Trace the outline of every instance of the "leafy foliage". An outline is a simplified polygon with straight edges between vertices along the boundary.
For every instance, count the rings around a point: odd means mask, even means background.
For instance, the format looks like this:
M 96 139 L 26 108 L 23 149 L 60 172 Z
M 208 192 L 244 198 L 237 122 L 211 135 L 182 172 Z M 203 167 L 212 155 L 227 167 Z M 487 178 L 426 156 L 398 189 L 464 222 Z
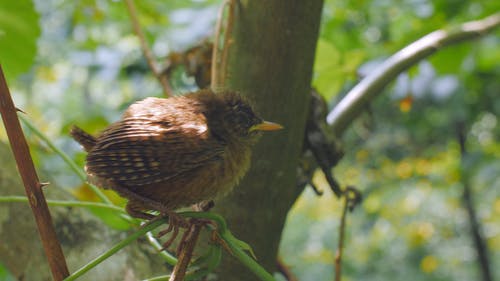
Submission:
M 0 60 L 3 66 L 5 74 L 8 80 L 12 80 L 21 74 L 27 72 L 32 65 L 37 51 L 36 46 L 37 39 L 40 34 L 40 28 L 38 23 L 39 17 L 30 0 L 21 0 L 17 1 L 0 1 Z
M 344 261 L 346 280 L 368 280 L 407 279 L 410 275 L 412 280 L 465 280 L 478 279 L 476 255 L 470 236 L 470 226 L 462 203 L 463 177 L 468 177 L 474 189 L 474 197 L 492 255 L 492 260 L 498 259 L 498 228 L 492 226 L 499 224 L 497 207 L 499 195 L 498 162 L 500 129 L 497 122 L 500 109 L 498 98 L 498 78 L 500 66 L 495 60 L 500 50 L 498 36 L 490 36 L 475 42 L 467 43 L 441 50 L 437 54 L 401 75 L 367 111 L 366 115 L 354 124 L 345 137 L 347 155 L 334 171 L 343 185 L 354 185 L 362 189 L 365 199 L 361 207 L 348 217 L 349 229 Z M 427 33 L 458 23 L 473 20 L 499 11 L 498 4 L 475 1 L 456 2 L 450 1 L 374 1 L 359 9 L 359 2 L 327 1 L 315 69 L 314 85 L 328 98 L 337 96 L 336 100 L 363 74 L 377 69 L 372 65 Z M 333 267 L 341 205 L 329 192 L 322 198 L 315 197 L 307 188 L 290 213 L 282 242 L 282 255 L 300 280 L 332 280 Z M 458 123 L 465 123 L 468 129 L 467 148 L 471 154 L 465 159 L 466 167 L 462 168 L 456 133 Z M 316 184 L 324 189 L 329 190 L 320 174 L 315 179 Z M 359 63 L 351 64 L 361 59 L 365 65 L 359 69 Z

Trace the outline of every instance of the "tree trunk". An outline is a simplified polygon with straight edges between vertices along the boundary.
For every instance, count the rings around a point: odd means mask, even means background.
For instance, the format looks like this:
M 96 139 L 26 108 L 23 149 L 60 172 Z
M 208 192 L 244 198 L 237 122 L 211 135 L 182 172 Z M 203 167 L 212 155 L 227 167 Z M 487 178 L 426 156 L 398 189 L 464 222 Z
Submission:
M 256 110 L 264 119 L 284 124 L 285 130 L 265 134 L 253 150 L 252 168 L 232 194 L 216 204 L 216 212 L 220 213 L 227 219 L 229 227 L 237 237 L 249 243 L 258 257 L 258 262 L 271 272 L 275 271 L 277 254 L 284 223 L 289 209 L 301 191 L 296 185 L 296 171 L 301 149 L 308 106 L 313 63 L 321 16 L 323 0 L 247 0 L 241 1 L 236 13 L 234 30 L 232 36 L 233 42 L 230 48 L 230 60 L 228 66 L 227 88 L 239 91 L 254 101 Z M 228 254 L 219 270 L 219 280 L 256 280 L 255 276 Z

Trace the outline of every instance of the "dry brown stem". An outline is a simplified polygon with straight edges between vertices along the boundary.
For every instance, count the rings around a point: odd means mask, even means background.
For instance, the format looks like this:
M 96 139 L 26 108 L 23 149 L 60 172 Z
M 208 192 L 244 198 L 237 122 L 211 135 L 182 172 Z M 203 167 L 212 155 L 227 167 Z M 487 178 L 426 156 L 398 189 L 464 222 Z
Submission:
M 165 96 L 169 97 L 173 96 L 173 91 L 171 86 L 166 75 L 162 74 L 157 65 L 156 64 L 155 59 L 152 52 L 148 46 L 146 39 L 138 20 L 137 11 L 134 4 L 133 0 L 125 0 L 126 5 L 128 10 L 133 27 L 135 33 L 139 39 L 141 46 L 141 48 L 147 61 L 149 67 L 162 86 L 163 91 Z
M 45 184 L 40 183 L 33 163 L 25 137 L 21 128 L 17 113 L 18 109 L 15 107 L 8 88 L 1 65 L 0 66 L 0 110 L 9 140 L 21 178 L 25 187 L 25 191 L 30 203 L 42 242 L 54 280 L 62 280 L 69 275 L 69 273 L 64 255 L 56 235 L 51 216 L 42 189 Z

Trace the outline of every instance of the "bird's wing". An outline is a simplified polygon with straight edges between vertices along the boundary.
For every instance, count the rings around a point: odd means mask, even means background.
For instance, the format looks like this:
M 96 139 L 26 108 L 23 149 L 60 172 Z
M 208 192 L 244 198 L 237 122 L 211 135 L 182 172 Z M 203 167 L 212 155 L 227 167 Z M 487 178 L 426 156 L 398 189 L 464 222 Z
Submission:
M 224 151 L 224 145 L 210 137 L 210 133 L 205 121 L 187 122 L 174 126 L 165 121 L 157 121 L 146 118 L 135 117 L 125 119 L 113 124 L 98 137 L 97 144 L 87 156 L 87 171 L 92 174 L 105 179 L 131 186 L 140 185 L 145 185 L 168 180 L 178 175 L 199 167 L 209 164 L 215 161 L 222 161 L 222 155 Z

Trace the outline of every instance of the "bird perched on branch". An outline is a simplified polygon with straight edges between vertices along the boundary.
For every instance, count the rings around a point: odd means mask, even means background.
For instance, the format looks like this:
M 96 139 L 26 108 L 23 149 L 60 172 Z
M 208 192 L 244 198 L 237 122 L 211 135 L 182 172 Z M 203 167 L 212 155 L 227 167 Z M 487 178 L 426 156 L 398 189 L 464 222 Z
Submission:
M 242 96 L 230 91 L 216 94 L 210 90 L 201 90 L 187 95 L 165 99 L 161 98 L 147 98 L 131 105 L 125 112 L 121 120 L 112 124 L 95 137 L 74 126 L 71 132 L 72 137 L 83 146 L 88 153 L 85 168 L 90 182 L 107 189 L 111 189 L 129 200 L 126 206 L 127 212 L 134 217 L 149 219 L 155 217 L 148 211 L 156 211 L 163 215 L 176 209 L 209 200 L 226 193 L 232 189 L 249 168 L 251 147 L 257 140 L 261 131 L 269 131 L 281 129 L 281 125 L 261 120 Z

